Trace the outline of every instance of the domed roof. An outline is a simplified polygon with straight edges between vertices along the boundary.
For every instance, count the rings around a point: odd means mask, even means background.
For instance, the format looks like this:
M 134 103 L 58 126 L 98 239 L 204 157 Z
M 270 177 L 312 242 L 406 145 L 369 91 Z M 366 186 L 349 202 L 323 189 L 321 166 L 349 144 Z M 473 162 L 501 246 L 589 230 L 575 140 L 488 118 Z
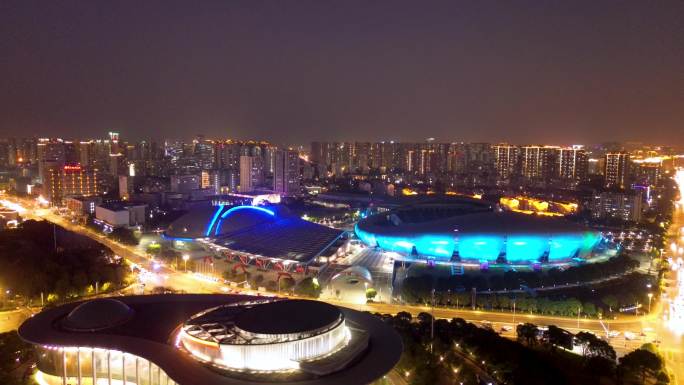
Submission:
M 280 207 L 276 208 L 272 206 L 265 207 L 259 206 L 237 205 L 235 206 L 215 206 L 198 208 L 188 212 L 177 219 L 170 224 L 164 234 L 166 237 L 183 238 L 202 238 L 225 234 L 245 230 L 263 223 L 275 221 L 277 216 L 286 211 Z
M 372 284 L 372 275 L 369 270 L 365 267 L 358 265 L 354 265 L 345 269 L 339 273 L 332 277 L 332 281 L 341 280 L 352 278 L 362 280 Z
M 118 300 L 109 298 L 102 298 L 85 302 L 79 305 L 70 312 L 62 321 L 61 325 L 66 329 L 74 331 L 93 331 L 105 329 L 125 323 L 133 316 L 134 312 L 129 306 Z
M 308 300 L 283 300 L 257 305 L 237 315 L 235 322 L 236 327 L 247 332 L 261 334 L 289 334 L 307 332 L 334 325 L 342 316 L 340 309 L 335 306 L 323 302 Z

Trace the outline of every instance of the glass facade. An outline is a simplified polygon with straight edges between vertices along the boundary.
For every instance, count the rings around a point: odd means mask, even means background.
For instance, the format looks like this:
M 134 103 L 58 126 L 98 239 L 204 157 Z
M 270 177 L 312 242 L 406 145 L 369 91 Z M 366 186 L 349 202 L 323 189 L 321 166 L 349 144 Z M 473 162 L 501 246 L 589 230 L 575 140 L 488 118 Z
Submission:
M 332 353 L 347 342 L 348 332 L 343 322 L 334 328 L 322 334 L 298 340 L 276 343 L 255 345 L 243 344 L 221 345 L 221 363 L 225 366 L 232 369 L 244 369 L 262 371 L 272 371 L 294 369 L 299 367 L 298 362 L 317 358 Z
M 36 380 L 40 385 L 177 385 L 162 369 L 148 360 L 125 352 L 105 349 L 84 347 L 58 347 L 42 346 L 37 349 L 38 356 Z
M 267 343 L 247 342 L 230 344 L 205 341 L 190 335 L 185 332 L 181 332 L 180 341 L 185 349 L 202 361 L 209 362 L 230 370 L 277 371 L 290 370 L 299 368 L 299 361 L 312 360 L 329 354 L 348 344 L 350 333 L 343 320 L 336 325 L 323 333 L 311 336 L 303 336 L 299 339 L 285 339 L 279 342 L 276 337 L 273 342 Z

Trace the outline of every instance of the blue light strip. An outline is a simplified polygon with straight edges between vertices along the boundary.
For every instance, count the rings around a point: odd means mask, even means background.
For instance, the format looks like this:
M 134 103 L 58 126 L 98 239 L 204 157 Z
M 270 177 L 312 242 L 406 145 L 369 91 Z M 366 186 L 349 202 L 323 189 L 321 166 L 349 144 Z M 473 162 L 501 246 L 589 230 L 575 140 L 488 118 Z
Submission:
M 249 209 L 258 210 L 266 213 L 272 216 L 275 216 L 275 212 L 271 210 L 263 208 L 264 207 L 250 206 L 237 206 L 231 208 L 221 215 L 222 220 L 223 219 L 225 218 L 233 212 L 238 210 Z
M 176 237 L 170 236 L 164 233 L 161 234 L 161 235 L 163 239 L 175 241 L 191 242 L 195 240 L 194 238 L 188 238 Z
M 219 217 L 224 207 L 224 205 L 219 205 L 218 208 L 212 218 L 207 227 L 205 235 L 207 238 L 210 234 L 211 230 L 215 224 Z
M 219 222 L 216 226 L 215 233 L 215 237 L 219 233 L 223 219 L 227 217 L 232 213 L 239 210 L 250 209 L 261 211 L 275 217 L 275 212 L 271 210 L 262 207 L 252 206 L 235 206 L 226 211 L 220 216 L 221 220 Z

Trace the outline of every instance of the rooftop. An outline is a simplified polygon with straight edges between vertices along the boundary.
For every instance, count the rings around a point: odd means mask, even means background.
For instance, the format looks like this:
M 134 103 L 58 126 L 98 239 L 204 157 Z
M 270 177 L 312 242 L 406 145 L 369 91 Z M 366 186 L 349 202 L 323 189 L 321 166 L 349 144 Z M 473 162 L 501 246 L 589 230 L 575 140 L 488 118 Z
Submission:
M 164 234 L 168 237 L 185 238 L 213 238 L 215 244 L 233 250 L 271 258 L 308 262 L 328 249 L 345 232 L 307 221 L 291 214 L 284 206 L 216 206 L 208 208 L 201 208 L 191 211 L 172 223 Z
M 107 298 L 102 298 L 82 303 L 70 312 L 61 322 L 61 326 L 68 330 L 77 331 L 89 331 L 102 330 L 122 324 L 129 320 L 135 313 L 129 306 L 122 302 L 115 299 Z
M 256 334 L 282 334 L 301 333 L 326 328 L 337 323 L 341 316 L 340 310 L 335 306 L 322 302 L 306 300 L 290 300 L 273 302 L 257 306 L 241 313 L 235 318 L 235 324 L 239 329 Z
M 361 230 L 373 233 L 394 235 L 424 233 L 446 233 L 453 234 L 456 230 L 459 234 L 468 233 L 515 233 L 519 234 L 532 233 L 571 233 L 588 231 L 585 227 L 561 218 L 545 217 L 492 209 L 481 206 L 468 206 L 463 204 L 437 203 L 428 203 L 408 206 L 371 216 L 360 222 L 358 226 Z
M 131 207 L 137 207 L 146 205 L 145 203 L 129 201 L 124 202 L 120 201 L 115 201 L 113 202 L 108 202 L 100 204 L 98 207 L 101 207 L 111 211 L 121 211 L 126 210 Z

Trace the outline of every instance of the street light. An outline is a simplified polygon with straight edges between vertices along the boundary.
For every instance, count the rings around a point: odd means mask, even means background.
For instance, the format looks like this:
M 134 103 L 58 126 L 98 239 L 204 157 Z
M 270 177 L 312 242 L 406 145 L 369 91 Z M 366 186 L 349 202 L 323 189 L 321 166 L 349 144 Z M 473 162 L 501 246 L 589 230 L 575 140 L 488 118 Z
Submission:
M 651 309 L 651 302 L 653 294 L 650 292 L 648 293 L 649 303 L 649 307 L 648 309 L 650 315 Z
M 189 255 L 185 254 L 182 257 L 182 258 L 184 262 L 184 269 L 187 274 L 187 262 L 189 259 Z

